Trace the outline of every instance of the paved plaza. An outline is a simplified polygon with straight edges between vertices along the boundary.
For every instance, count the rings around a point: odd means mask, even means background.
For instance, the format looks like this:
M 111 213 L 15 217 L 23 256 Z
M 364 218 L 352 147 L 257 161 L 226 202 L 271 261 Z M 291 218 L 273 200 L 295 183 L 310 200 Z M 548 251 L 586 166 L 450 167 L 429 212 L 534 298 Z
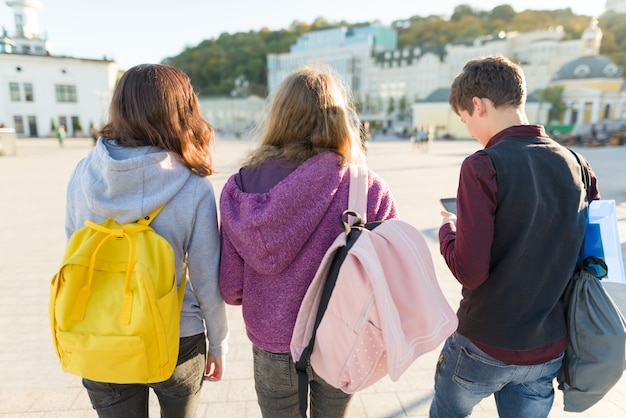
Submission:
M 54 138 L 18 140 L 17 156 L 0 156 L 0 417 L 55 417 L 72 418 L 96 416 L 78 377 L 62 372 L 52 346 L 48 318 L 49 281 L 62 259 L 65 244 L 64 229 L 65 187 L 73 167 L 92 147 L 91 139 L 67 139 L 62 149 Z M 414 152 L 409 142 L 390 138 L 379 138 L 368 145 L 369 166 L 388 182 L 399 206 L 401 218 L 415 225 L 425 236 L 430 246 L 440 285 L 452 306 L 457 308 L 460 296 L 460 286 L 450 273 L 439 253 L 437 233 L 441 219 L 438 198 L 455 196 L 460 164 L 465 157 L 480 147 L 475 141 L 434 141 L 427 152 Z M 246 336 L 239 307 L 227 307 L 230 323 L 230 350 L 227 356 L 224 381 L 216 383 L 205 382 L 198 417 L 260 417 L 253 381 L 251 345 Z M 434 370 L 439 349 L 420 357 L 396 383 L 386 378 L 356 395 L 350 411 L 350 417 L 380 418 L 385 417 L 427 417 L 432 391 Z M 626 146 L 577 148 L 591 163 L 598 176 L 602 198 L 616 200 L 623 255 L 626 248 Z M 582 414 L 563 413 L 562 394 L 557 391 L 551 417 L 607 418 L 626 417 L 626 379 L 624 378 L 600 403 Z M 232 138 L 218 138 L 215 149 L 215 164 L 219 172 L 212 179 L 218 196 L 225 181 L 238 168 L 240 160 L 250 146 L 249 142 Z M 498 417 L 491 397 L 478 405 L 472 417 Z M 151 416 L 159 416 L 157 400 L 151 395 Z

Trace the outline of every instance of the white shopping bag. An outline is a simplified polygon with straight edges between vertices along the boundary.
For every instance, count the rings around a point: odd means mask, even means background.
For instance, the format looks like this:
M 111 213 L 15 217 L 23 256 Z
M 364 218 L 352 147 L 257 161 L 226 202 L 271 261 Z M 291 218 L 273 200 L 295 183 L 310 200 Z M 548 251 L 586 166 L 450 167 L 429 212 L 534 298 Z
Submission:
M 585 256 L 592 255 L 604 259 L 608 269 L 608 274 L 602 281 L 626 283 L 625 275 L 616 215 L 615 200 L 593 200 L 589 206 L 589 217 L 586 237 L 585 238 Z

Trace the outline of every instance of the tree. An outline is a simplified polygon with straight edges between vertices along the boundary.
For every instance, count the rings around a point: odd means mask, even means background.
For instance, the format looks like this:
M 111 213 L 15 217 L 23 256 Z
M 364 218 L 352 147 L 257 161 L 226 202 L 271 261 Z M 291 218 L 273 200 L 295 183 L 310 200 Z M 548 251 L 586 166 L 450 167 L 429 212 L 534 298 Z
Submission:
M 407 113 L 407 101 L 406 96 L 402 96 L 399 101 L 398 106 L 398 118 L 401 119 L 405 117 Z
M 363 111 L 363 104 L 359 98 L 355 98 L 354 101 L 354 107 L 357 113 L 359 113 Z
M 562 101 L 564 88 L 561 86 L 550 86 L 545 89 L 539 92 L 538 95 L 542 100 L 551 104 L 551 108 L 549 111 L 548 116 L 549 122 L 557 121 L 561 121 L 567 107 Z
M 463 4 L 456 6 L 452 15 L 451 16 L 450 20 L 454 22 L 459 22 L 463 17 L 468 16 L 476 16 L 476 14 L 474 10 L 470 5 L 466 4 Z
M 507 4 L 502 4 L 504 5 L 496 6 L 488 15 L 487 21 L 498 21 L 509 22 L 513 19 L 516 14 L 515 10 L 511 6 Z
M 387 113 L 388 114 L 390 115 L 394 113 L 395 109 L 395 99 L 392 97 L 390 97 L 388 102 Z

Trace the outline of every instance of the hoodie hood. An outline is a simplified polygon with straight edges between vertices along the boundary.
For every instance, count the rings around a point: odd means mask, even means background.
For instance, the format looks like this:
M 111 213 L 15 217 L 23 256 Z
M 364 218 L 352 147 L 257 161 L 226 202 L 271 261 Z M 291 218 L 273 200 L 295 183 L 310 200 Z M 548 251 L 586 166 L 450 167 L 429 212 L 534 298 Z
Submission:
M 246 193 L 240 190 L 235 181 L 235 175 L 231 176 L 224 187 L 220 200 L 223 235 L 227 236 L 241 257 L 258 273 L 271 275 L 278 274 L 291 265 L 302 249 L 311 239 L 329 210 L 335 210 L 337 203 L 333 204 L 335 196 L 344 176 L 347 172 L 346 168 L 338 166 L 338 156 L 329 151 L 308 159 L 266 193 Z M 341 231 L 339 221 L 337 221 L 337 234 Z
M 113 218 L 122 223 L 130 222 L 139 219 L 170 200 L 185 184 L 192 173 L 179 159 L 175 154 L 152 146 L 147 146 L 131 148 L 119 146 L 115 140 L 103 138 L 79 165 L 74 175 L 90 211 L 106 218 Z

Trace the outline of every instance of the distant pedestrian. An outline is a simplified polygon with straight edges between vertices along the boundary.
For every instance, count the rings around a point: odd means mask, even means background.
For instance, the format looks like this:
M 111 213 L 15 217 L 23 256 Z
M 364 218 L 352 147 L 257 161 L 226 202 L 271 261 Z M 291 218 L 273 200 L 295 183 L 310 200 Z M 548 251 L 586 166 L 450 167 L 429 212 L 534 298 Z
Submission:
M 413 146 L 414 151 L 418 151 L 423 149 L 425 143 L 426 137 L 426 131 L 424 126 L 420 126 L 415 128 L 415 133 L 414 131 L 415 138 L 415 142 L 413 143 L 414 147 Z
M 65 126 L 64 125 L 60 125 L 57 131 L 56 136 L 60 146 L 63 147 L 64 143 L 64 140 L 66 136 Z
M 421 148 L 422 152 L 428 153 L 430 144 L 432 142 L 434 135 L 434 133 L 432 127 L 428 125 L 427 125 L 423 127 L 424 134 L 423 132 L 423 138 L 421 142 Z

